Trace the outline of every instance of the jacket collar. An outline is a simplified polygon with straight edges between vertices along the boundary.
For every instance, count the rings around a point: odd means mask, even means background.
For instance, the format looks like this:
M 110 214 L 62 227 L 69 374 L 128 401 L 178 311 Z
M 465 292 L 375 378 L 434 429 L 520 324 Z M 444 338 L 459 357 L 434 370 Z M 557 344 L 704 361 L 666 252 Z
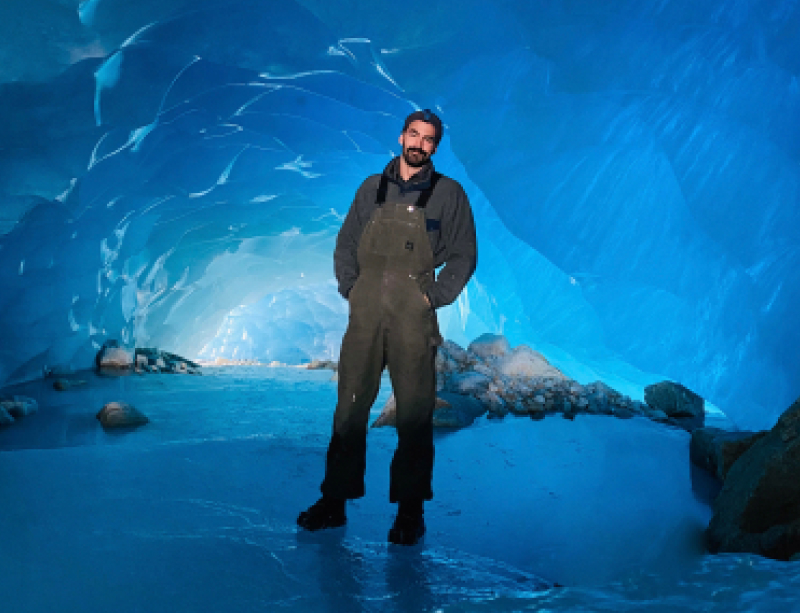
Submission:
M 399 156 L 391 160 L 384 170 L 383 173 L 389 181 L 393 182 L 399 186 L 401 192 L 414 191 L 421 191 L 430 187 L 431 181 L 434 171 L 433 163 L 429 161 L 412 176 L 409 181 L 404 181 L 399 174 L 399 163 L 400 159 Z

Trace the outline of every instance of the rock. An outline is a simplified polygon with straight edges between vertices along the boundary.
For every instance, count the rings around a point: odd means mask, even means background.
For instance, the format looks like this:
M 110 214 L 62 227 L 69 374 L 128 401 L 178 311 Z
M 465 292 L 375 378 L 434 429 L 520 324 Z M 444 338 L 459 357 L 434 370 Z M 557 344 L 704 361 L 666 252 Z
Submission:
M 144 373 L 156 373 L 161 372 L 175 374 L 199 374 L 201 366 L 199 364 L 175 354 L 155 348 L 135 348 L 135 367 L 137 372 Z
M 306 367 L 307 369 L 312 370 L 327 369 L 336 370 L 338 365 L 335 361 L 314 359 Z
M 682 385 L 671 381 L 664 381 L 645 387 L 645 401 L 647 405 L 654 409 L 662 410 L 667 416 L 675 418 L 695 418 L 704 419 L 704 399 Z
M 490 379 L 495 377 L 499 374 L 493 368 L 484 363 L 477 363 L 472 367 L 471 372 L 475 372 L 486 376 L 490 378 Z
M 438 397 L 433 416 L 433 426 L 440 428 L 461 428 L 471 425 L 476 418 L 487 412 L 487 408 L 477 399 L 470 396 L 444 392 Z
M 471 359 L 468 352 L 453 341 L 446 340 L 438 347 L 437 356 L 441 355 L 455 362 L 462 369 L 470 363 Z
M 510 345 L 508 341 L 504 336 L 486 333 L 480 336 L 471 343 L 468 347 L 468 351 L 474 354 L 483 360 L 501 357 L 510 351 Z
M 9 425 L 15 421 L 13 416 L 4 408 L 2 404 L 0 404 L 0 426 Z
M 104 428 L 109 428 L 132 427 L 142 425 L 149 423 L 149 419 L 142 413 L 132 405 L 121 402 L 111 402 L 106 404 L 96 416 Z
M 461 428 L 470 425 L 479 416 L 487 412 L 486 407 L 478 400 L 470 396 L 444 392 L 437 396 L 433 416 L 433 427 Z M 378 417 L 370 427 L 374 428 L 388 426 L 396 427 L 396 401 L 393 393 L 387 401 Z
M 490 413 L 501 416 L 507 414 L 509 410 L 505 401 L 495 392 L 490 389 L 490 390 L 477 395 L 476 398 Z
M 613 399 L 623 396 L 618 391 L 612 388 L 603 382 L 598 380 L 586 386 L 588 391 L 599 395 L 608 399 Z
M 459 365 L 456 361 L 445 353 L 438 350 L 435 360 L 435 370 L 437 374 L 450 374 L 458 372 L 460 370 Z
M 38 411 L 38 402 L 34 399 L 22 396 L 14 396 L 13 399 L 0 402 L 0 406 L 9 414 L 15 418 L 20 418 L 36 412 Z
M 693 463 L 709 472 L 723 482 L 734 462 L 758 440 L 764 436 L 767 432 L 754 432 L 742 431 L 732 432 L 708 427 L 695 429 L 692 433 L 690 445 L 690 458 Z
M 159 350 L 162 358 L 164 358 L 167 362 L 176 363 L 185 363 L 188 367 L 195 368 L 200 368 L 200 365 L 188 359 L 178 355 L 163 350 Z
M 388 426 L 395 426 L 396 420 L 396 402 L 394 394 L 393 392 L 387 400 L 378 417 L 371 426 L 373 428 Z
M 566 379 L 562 372 L 551 365 L 542 354 L 525 345 L 520 345 L 497 359 L 494 366 L 500 374 L 510 377 L 552 377 L 558 379 Z
M 788 560 L 800 551 L 800 437 L 798 433 L 800 422 L 800 398 L 781 417 L 772 429 L 753 443 L 730 467 L 723 486 L 714 503 L 714 514 L 706 531 L 707 546 L 712 553 L 725 552 L 749 552 L 780 560 Z
M 477 394 L 488 391 L 488 388 L 492 381 L 490 377 L 484 374 L 472 371 L 467 371 L 462 373 L 457 373 L 450 377 L 446 384 L 446 391 L 462 394 Z
M 103 345 L 96 355 L 95 361 L 98 369 L 126 370 L 132 368 L 134 361 L 134 353 L 128 350 L 120 347 L 116 341 L 110 340 Z

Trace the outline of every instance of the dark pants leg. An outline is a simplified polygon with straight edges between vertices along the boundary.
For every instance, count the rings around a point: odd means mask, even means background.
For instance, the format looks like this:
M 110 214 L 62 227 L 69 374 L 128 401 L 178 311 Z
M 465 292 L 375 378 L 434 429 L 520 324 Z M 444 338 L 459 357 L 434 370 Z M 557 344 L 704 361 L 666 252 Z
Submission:
M 351 305 L 351 319 L 342 342 L 339 365 L 338 400 L 334 416 L 333 432 L 327 453 L 325 478 L 321 486 L 322 496 L 343 499 L 361 498 L 364 494 L 364 477 L 366 466 L 366 442 L 369 413 L 379 391 L 381 374 L 385 365 L 384 330 L 376 310 Z
M 429 500 L 433 497 L 431 485 L 434 455 L 432 417 L 435 404 L 435 362 L 437 333 L 433 332 L 432 312 L 426 310 L 421 316 L 418 312 L 399 312 L 389 325 L 387 344 L 387 362 L 396 399 L 398 446 L 393 458 L 390 471 L 390 502 Z

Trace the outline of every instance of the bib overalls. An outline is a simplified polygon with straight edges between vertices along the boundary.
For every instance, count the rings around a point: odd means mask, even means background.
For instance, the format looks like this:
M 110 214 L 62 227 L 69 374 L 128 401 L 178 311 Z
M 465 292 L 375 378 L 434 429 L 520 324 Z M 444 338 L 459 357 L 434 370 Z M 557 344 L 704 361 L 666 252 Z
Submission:
M 440 175 L 434 175 L 429 188 L 421 192 L 416 205 L 385 203 L 387 183 L 383 176 L 378 192 L 377 205 L 360 238 L 357 253 L 359 275 L 348 296 L 350 307 L 349 323 L 342 342 L 339 366 L 338 400 L 334 417 L 333 432 L 327 453 L 326 472 L 321 488 L 324 497 L 354 499 L 364 495 L 364 476 L 366 465 L 366 441 L 369 413 L 378 393 L 383 369 L 388 367 L 396 401 L 396 424 L 398 443 L 390 468 L 390 501 L 395 502 L 410 500 L 428 500 L 432 498 L 431 480 L 434 457 L 432 418 L 435 401 L 435 349 L 442 342 L 434 309 L 427 304 L 424 294 L 434 281 L 434 259 L 427 233 L 425 207 Z

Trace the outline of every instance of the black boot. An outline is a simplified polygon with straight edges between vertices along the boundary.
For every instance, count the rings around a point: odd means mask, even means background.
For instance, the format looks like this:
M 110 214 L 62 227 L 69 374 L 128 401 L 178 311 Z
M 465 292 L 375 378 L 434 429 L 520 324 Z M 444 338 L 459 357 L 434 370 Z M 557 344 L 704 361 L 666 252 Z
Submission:
M 400 545 L 414 545 L 418 543 L 425 533 L 425 526 L 423 516 L 423 503 L 420 499 L 413 501 L 401 501 L 399 505 L 398 512 L 393 525 L 388 534 L 388 542 Z
M 305 511 L 301 512 L 297 519 L 297 525 L 308 531 L 316 531 L 321 529 L 334 528 L 342 526 L 346 524 L 345 503 L 347 502 L 343 499 L 326 498 L 324 496 Z

